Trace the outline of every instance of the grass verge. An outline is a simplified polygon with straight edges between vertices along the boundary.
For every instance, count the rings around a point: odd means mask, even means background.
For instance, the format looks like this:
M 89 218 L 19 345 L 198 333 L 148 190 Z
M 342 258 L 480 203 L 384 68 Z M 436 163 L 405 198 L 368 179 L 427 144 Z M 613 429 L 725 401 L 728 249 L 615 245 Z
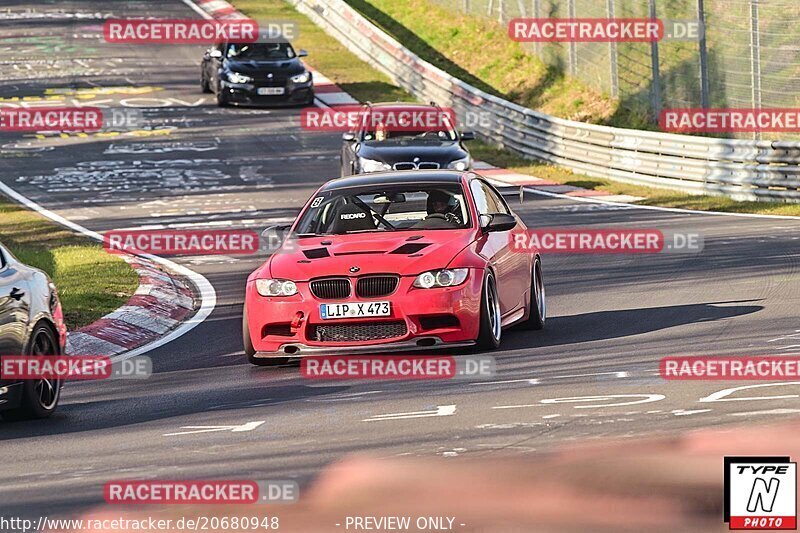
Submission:
M 345 0 L 352 6 L 423 58 L 456 76 L 488 92 L 509 98 L 493 85 L 504 87 L 506 93 L 516 90 L 522 98 L 519 102 L 546 112 L 578 120 L 614 123 L 617 119 L 628 127 L 644 126 L 644 117 L 634 110 L 627 116 L 595 93 L 590 96 L 598 102 L 594 114 L 571 115 L 558 106 L 585 105 L 586 99 L 581 94 L 588 89 L 551 71 L 537 74 L 547 79 L 521 80 L 525 83 L 540 83 L 538 90 L 515 89 L 513 84 L 545 65 L 520 49 L 509 49 L 514 61 L 491 54 L 508 53 L 509 39 L 498 37 L 496 25 L 449 13 L 444 17 L 441 10 L 426 0 Z M 344 46 L 283 0 L 234 0 L 235 7 L 256 20 L 293 20 L 299 23 L 300 35 L 294 45 L 310 50 L 309 63 L 360 101 L 415 101 L 414 97 L 395 85 L 385 76 L 347 50 Z M 688 195 L 665 189 L 631 185 L 574 173 L 564 168 L 526 159 L 512 152 L 475 141 L 469 145 L 473 156 L 496 166 L 560 183 L 613 193 L 644 197 L 638 204 L 712 211 L 800 216 L 800 204 L 756 202 L 739 202 L 723 197 Z M 470 59 L 476 53 L 486 62 L 486 57 L 493 57 L 493 61 L 478 68 L 481 63 Z M 609 119 L 612 113 L 617 115 L 613 122 Z
M 616 125 L 639 129 L 655 127 L 648 110 L 640 105 L 626 105 L 574 77 L 566 75 L 563 67 L 548 64 L 508 37 L 506 27 L 493 20 L 463 13 L 429 0 L 344 0 L 352 7 L 428 62 L 486 92 L 542 112 L 567 119 L 599 124 Z
M 138 274 L 119 257 L 106 253 L 101 246 L 71 232 L 16 204 L 10 202 L 0 197 L 0 240 L 21 261 L 48 273 L 58 288 L 68 328 L 73 330 L 90 323 L 120 307 L 129 299 L 138 286 Z

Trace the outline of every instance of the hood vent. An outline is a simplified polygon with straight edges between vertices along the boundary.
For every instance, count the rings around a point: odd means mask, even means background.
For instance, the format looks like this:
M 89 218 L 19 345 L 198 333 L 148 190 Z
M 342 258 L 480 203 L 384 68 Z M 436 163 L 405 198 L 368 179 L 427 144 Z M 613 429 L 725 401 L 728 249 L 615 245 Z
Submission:
M 329 257 L 330 255 L 327 248 L 317 248 L 313 249 L 303 250 L 304 255 L 309 259 L 319 259 Z
M 335 256 L 340 256 L 359 255 L 384 254 L 384 251 L 351 251 L 349 252 L 342 252 L 334 253 Z
M 392 253 L 390 254 L 408 255 L 416 253 L 430 245 L 426 243 L 406 243 L 389 253 Z

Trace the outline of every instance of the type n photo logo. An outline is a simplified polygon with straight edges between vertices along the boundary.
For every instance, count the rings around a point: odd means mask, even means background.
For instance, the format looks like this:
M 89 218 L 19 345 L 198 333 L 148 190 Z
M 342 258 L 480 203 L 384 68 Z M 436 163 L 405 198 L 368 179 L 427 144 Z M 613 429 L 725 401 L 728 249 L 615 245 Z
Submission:
M 724 521 L 729 524 L 729 529 L 788 530 L 797 530 L 796 498 L 797 494 L 797 468 L 795 463 L 788 457 L 725 457 L 724 488 L 725 495 L 724 508 Z

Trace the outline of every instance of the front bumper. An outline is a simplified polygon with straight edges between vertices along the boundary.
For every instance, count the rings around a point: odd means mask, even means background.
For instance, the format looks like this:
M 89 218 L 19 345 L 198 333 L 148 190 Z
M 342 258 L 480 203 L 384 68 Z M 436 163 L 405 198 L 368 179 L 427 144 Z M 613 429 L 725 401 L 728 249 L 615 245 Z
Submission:
M 475 346 L 475 341 L 445 342 L 438 337 L 427 337 L 409 340 L 368 345 L 342 346 L 311 346 L 299 343 L 292 343 L 281 345 L 278 351 L 272 352 L 258 352 L 253 356 L 257 358 L 288 357 L 297 357 L 321 355 L 352 355 L 415 352 L 448 348 L 457 348 Z
M 312 105 L 314 98 L 313 81 L 302 84 L 296 84 L 289 82 L 284 85 L 275 85 L 237 84 L 222 80 L 220 84 L 220 89 L 229 103 L 236 104 L 274 106 L 283 105 Z M 284 94 L 278 95 L 258 95 L 258 88 L 275 88 L 277 87 L 284 88 Z
M 0 411 L 15 408 L 19 406 L 21 401 L 23 388 L 22 390 L 23 382 L 0 381 Z
M 311 292 L 309 282 L 297 282 L 298 293 L 290 297 L 263 297 L 257 293 L 254 281 L 248 282 L 245 303 L 251 340 L 257 357 L 314 355 L 319 354 L 354 354 L 400 352 L 447 347 L 472 346 L 479 335 L 480 303 L 483 276 L 481 271 L 473 269 L 462 285 L 448 288 L 422 289 L 411 287 L 416 276 L 401 277 L 395 292 L 385 297 L 369 298 L 350 297 L 340 300 L 324 300 L 316 298 Z M 323 320 L 320 314 L 320 303 L 347 303 L 389 300 L 391 304 L 391 315 L 384 317 Z M 340 341 L 322 340 L 319 332 L 329 326 L 344 332 L 364 325 L 365 329 L 387 327 L 399 334 L 383 338 L 363 340 L 351 339 Z M 350 277 L 351 282 L 354 287 L 358 277 Z M 296 320 L 300 312 L 303 319 Z M 291 326 L 294 318 L 296 327 Z

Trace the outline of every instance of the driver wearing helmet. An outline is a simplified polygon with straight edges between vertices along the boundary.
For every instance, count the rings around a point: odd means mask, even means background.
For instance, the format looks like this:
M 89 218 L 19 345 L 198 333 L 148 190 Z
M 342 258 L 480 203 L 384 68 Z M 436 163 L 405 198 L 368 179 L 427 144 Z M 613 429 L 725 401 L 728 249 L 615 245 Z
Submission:
M 455 226 L 460 226 L 463 224 L 460 217 L 456 212 L 458 208 L 458 201 L 452 196 L 441 190 L 433 190 L 429 192 L 427 200 L 427 216 L 425 220 L 438 219 L 445 221 Z

